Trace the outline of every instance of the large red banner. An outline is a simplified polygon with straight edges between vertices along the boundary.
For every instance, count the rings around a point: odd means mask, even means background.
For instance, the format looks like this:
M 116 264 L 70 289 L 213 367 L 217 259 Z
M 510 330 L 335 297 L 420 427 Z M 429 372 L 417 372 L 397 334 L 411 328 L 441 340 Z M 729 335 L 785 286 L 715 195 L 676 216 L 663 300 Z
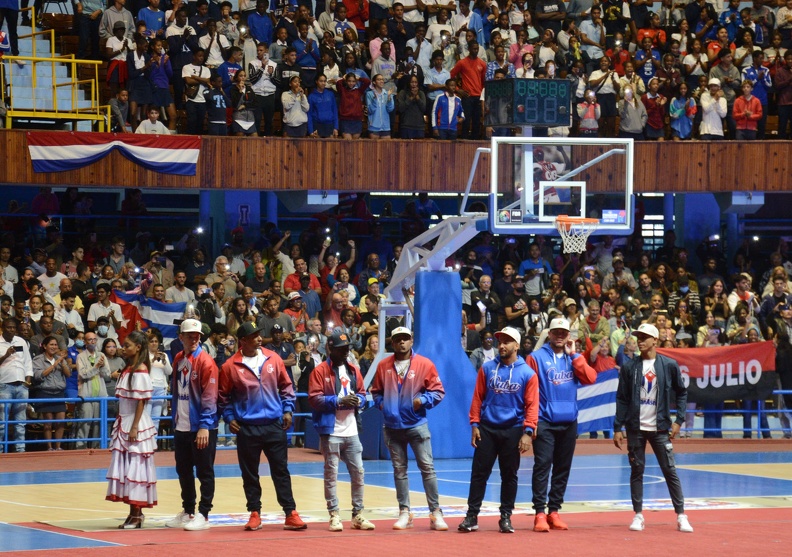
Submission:
M 737 399 L 764 399 L 769 397 L 776 386 L 775 360 L 776 354 L 775 347 L 771 341 L 719 347 L 676 349 L 658 349 L 656 351 L 677 361 L 687 387 L 689 400 L 693 402 L 714 403 Z

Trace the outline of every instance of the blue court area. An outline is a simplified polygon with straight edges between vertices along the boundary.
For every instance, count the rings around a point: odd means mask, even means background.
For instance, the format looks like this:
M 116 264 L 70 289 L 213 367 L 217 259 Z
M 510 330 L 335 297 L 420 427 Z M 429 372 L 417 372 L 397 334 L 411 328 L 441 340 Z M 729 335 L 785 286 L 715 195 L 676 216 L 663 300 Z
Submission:
M 80 536 L 44 531 L 38 529 L 4 523 L 0 523 L 0 552 L 35 550 L 60 549 L 73 549 L 117 546 L 118 544 L 90 539 Z

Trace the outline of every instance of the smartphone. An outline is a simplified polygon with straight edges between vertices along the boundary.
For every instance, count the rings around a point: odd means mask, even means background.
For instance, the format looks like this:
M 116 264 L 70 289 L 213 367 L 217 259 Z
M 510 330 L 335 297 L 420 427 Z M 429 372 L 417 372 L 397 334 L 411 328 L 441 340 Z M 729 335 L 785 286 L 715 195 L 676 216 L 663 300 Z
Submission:
M 174 251 L 174 245 L 170 244 L 168 244 L 163 248 L 167 251 Z
M 18 353 L 24 351 L 24 348 L 21 346 L 14 346 L 14 351 Z
M 480 300 L 478 301 L 477 302 L 477 306 L 480 312 L 482 312 L 482 313 L 486 311 L 486 307 L 484 303 Z

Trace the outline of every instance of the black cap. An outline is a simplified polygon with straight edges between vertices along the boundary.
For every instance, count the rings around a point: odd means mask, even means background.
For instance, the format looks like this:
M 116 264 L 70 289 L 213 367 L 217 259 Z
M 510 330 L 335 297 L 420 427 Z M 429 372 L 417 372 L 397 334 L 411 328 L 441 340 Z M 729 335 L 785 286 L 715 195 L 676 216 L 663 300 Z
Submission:
M 278 325 L 277 323 L 273 325 L 271 329 L 271 332 L 283 332 L 283 328 L 279 323 Z
M 305 279 L 310 280 L 311 277 L 310 273 L 306 272 L 305 272 L 301 274 L 299 278 L 301 280 Z
M 246 337 L 252 335 L 261 331 L 261 327 L 251 322 L 245 322 L 238 328 L 236 336 L 240 338 Z
M 340 332 L 334 332 L 328 339 L 327 343 L 329 348 L 337 348 L 350 346 L 350 342 L 349 337 L 346 333 L 338 331 Z

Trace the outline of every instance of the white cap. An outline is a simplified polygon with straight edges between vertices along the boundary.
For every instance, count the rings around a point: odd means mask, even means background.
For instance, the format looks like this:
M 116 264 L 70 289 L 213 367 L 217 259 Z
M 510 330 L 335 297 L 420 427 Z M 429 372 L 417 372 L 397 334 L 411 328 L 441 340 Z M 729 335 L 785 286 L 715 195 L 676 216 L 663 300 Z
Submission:
M 710 78 L 708 82 L 708 86 L 711 85 L 716 85 L 720 87 L 721 85 L 721 81 L 717 78 Z
M 290 301 L 298 298 L 302 298 L 301 294 L 298 292 L 290 292 L 287 297 L 288 301 Z
M 634 332 L 633 330 L 633 335 L 636 335 L 638 333 L 642 333 L 652 337 L 656 339 L 659 337 L 659 332 L 657 328 L 653 325 L 648 323 L 642 323 Z
M 412 332 L 409 328 L 405 327 L 398 327 L 392 331 L 391 338 L 393 338 L 399 335 L 406 335 L 412 338 L 413 336 Z
M 549 330 L 558 329 L 562 329 L 568 331 L 570 330 L 569 322 L 565 319 L 560 317 L 552 319 L 550 323 L 548 328 Z
M 505 327 L 500 331 L 495 333 L 495 337 L 502 343 L 501 335 L 505 336 L 512 340 L 516 341 L 519 345 L 521 342 L 521 336 L 518 330 L 512 327 Z
M 199 320 L 193 319 L 186 319 L 181 323 L 180 328 L 180 333 L 202 333 L 202 324 Z

